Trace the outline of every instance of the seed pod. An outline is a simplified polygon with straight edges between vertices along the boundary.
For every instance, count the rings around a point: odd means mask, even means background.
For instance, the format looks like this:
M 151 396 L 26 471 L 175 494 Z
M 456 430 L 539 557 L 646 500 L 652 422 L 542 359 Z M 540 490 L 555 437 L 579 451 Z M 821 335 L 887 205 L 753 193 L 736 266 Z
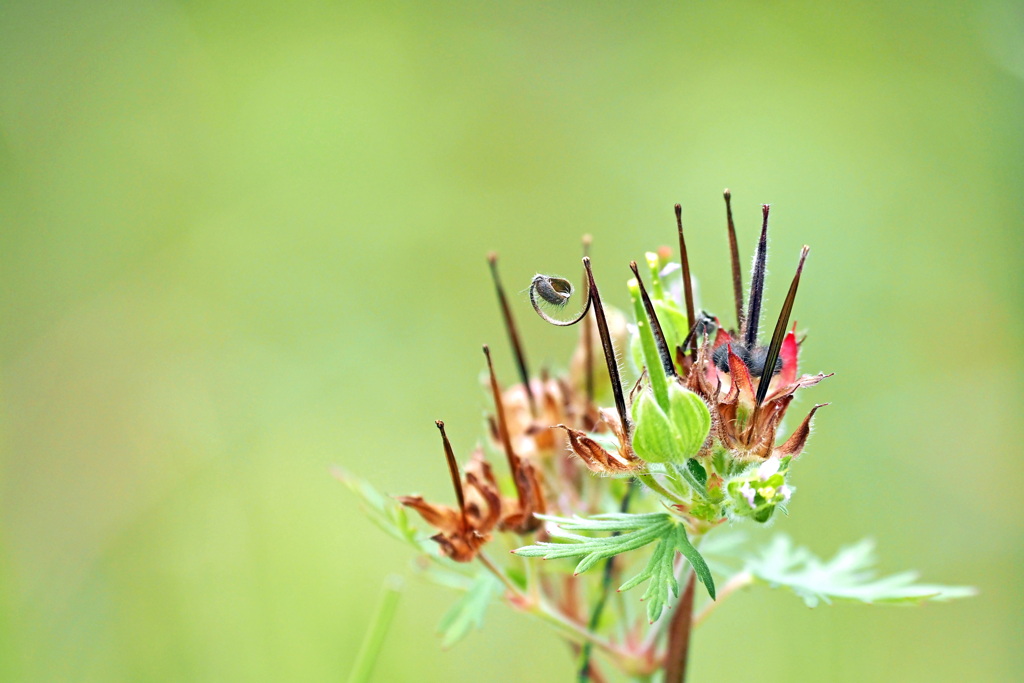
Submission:
M 532 284 L 532 288 L 544 301 L 559 308 L 565 305 L 568 301 L 572 293 L 572 285 L 567 279 L 539 274 L 534 277 Z
M 551 306 L 558 310 L 564 308 L 571 296 L 573 289 L 572 285 L 567 279 L 541 274 L 537 274 L 532 280 L 529 290 L 531 303 L 536 312 L 546 321 L 557 326 L 571 326 L 582 320 L 589 310 L 591 301 L 589 287 L 582 311 L 575 317 L 570 320 L 560 320 L 552 317 L 542 309 L 542 304 Z

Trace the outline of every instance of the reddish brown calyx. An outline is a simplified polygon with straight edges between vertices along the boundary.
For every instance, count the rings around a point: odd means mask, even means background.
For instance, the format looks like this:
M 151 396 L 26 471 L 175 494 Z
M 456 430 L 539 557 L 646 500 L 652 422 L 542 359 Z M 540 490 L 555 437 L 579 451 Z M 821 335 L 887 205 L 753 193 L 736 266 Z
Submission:
M 441 434 L 447 463 L 458 503 L 458 508 L 429 503 L 418 495 L 397 497 L 400 503 L 415 510 L 427 523 L 439 532 L 430 538 L 439 545 L 443 554 L 457 562 L 468 562 L 474 559 L 483 545 L 491 539 L 490 533 L 497 525 L 501 517 L 502 503 L 498 487 L 490 468 L 479 451 L 475 452 L 472 460 L 466 467 L 464 481 L 460 476 L 454 454 L 441 420 L 435 422 Z

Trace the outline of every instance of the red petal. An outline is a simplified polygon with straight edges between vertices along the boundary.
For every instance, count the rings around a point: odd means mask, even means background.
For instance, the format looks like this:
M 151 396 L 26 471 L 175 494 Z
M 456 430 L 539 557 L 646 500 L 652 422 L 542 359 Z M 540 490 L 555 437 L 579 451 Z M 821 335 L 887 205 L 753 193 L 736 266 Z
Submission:
M 797 376 L 798 362 L 798 347 L 795 334 L 796 323 L 794 321 L 793 328 L 787 334 L 782 344 L 780 351 L 780 355 L 783 365 L 777 380 L 780 386 L 786 386 L 794 382 Z

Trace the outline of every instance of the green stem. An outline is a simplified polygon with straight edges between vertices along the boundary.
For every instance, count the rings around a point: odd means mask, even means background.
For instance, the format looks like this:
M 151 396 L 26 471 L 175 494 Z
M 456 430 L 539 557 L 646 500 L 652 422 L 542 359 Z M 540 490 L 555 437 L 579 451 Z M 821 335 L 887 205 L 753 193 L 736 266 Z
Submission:
M 637 473 L 636 478 L 643 482 L 646 486 L 665 498 L 679 505 L 688 505 L 685 501 L 669 491 L 654 478 L 650 473 L 642 474 Z
M 362 643 L 353 668 L 347 683 L 366 683 L 370 678 L 374 666 L 395 613 L 401 589 L 401 579 L 395 575 L 385 580 L 384 589 L 370 626 Z
M 641 300 L 638 281 L 634 279 L 629 282 L 629 288 L 631 296 L 643 354 L 653 392 L 657 403 L 667 413 L 669 409 L 668 394 L 668 382 L 651 328 L 652 324 L 648 319 L 645 309 Z
M 556 628 L 572 641 L 582 644 L 589 643 L 620 661 L 625 661 L 633 658 L 634 654 L 593 633 L 583 626 L 572 621 L 545 603 L 533 607 L 527 612 Z
M 753 584 L 755 579 L 751 573 L 743 571 L 730 578 L 717 593 L 716 599 L 709 602 L 693 617 L 693 627 L 700 626 L 710 615 L 725 599 L 739 590 Z
M 600 596 L 591 613 L 588 623 L 588 630 L 595 634 L 611 589 L 611 584 L 614 572 L 615 555 L 606 560 L 603 572 Z M 592 673 L 591 664 L 591 658 L 593 646 L 591 642 L 583 643 L 580 653 L 577 679 L 579 683 L 586 683 L 591 680 Z M 636 485 L 634 479 L 630 479 L 620 504 L 620 513 L 627 513 L 632 493 Z M 612 536 L 619 536 L 621 532 L 615 531 Z
M 527 598 L 517 586 L 501 571 L 497 567 L 483 552 L 478 554 L 478 558 L 491 573 L 503 583 L 507 590 L 517 597 L 521 601 L 525 603 L 530 602 Z
M 542 598 L 534 601 L 513 584 L 509 578 L 484 554 L 480 553 L 477 557 L 485 567 L 502 582 L 509 592 L 515 596 L 515 606 L 524 611 L 537 617 L 560 630 L 564 635 L 574 642 L 581 644 L 589 643 L 622 661 L 628 660 L 633 654 L 619 647 L 607 640 L 600 638 L 589 630 L 569 619 L 553 608 Z
M 657 300 L 661 300 L 665 299 L 665 294 L 660 277 L 660 270 L 661 266 L 658 254 L 651 252 L 646 252 L 645 257 L 650 273 L 652 285 L 652 290 L 653 298 Z

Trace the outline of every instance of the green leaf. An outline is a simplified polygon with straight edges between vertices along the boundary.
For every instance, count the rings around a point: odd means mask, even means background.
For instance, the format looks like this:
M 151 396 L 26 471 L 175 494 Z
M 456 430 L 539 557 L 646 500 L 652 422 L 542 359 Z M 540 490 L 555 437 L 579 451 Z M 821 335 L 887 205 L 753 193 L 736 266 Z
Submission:
M 679 525 L 676 540 L 676 547 L 688 561 L 693 568 L 698 578 L 704 585 L 712 599 L 716 599 L 716 592 L 713 579 L 711 572 L 703 558 L 697 550 L 690 542 L 682 526 Z
M 573 572 L 577 574 L 585 572 L 601 560 L 648 545 L 666 533 L 674 523 L 664 512 L 646 515 L 624 515 L 619 519 L 602 518 L 591 520 L 576 517 L 571 520 L 546 517 L 542 518 L 560 525 L 565 523 L 568 530 L 608 531 L 625 532 L 615 536 L 596 538 L 571 534 L 558 530 L 552 531 L 551 537 L 568 541 L 564 543 L 543 542 L 517 549 L 513 553 L 526 557 L 541 557 L 545 559 L 556 559 L 583 556 Z
M 872 604 L 905 604 L 947 600 L 966 597 L 976 594 L 976 589 L 964 586 L 947 586 L 915 583 L 918 575 L 914 572 L 904 572 L 886 577 L 876 578 L 873 541 L 867 539 L 841 549 L 831 560 L 822 561 L 805 548 L 795 546 L 787 536 L 779 535 L 757 556 L 748 559 L 745 569 L 755 577 L 773 586 L 783 586 L 793 590 L 811 608 L 822 602 L 830 605 L 832 600 L 849 600 Z
M 643 597 L 647 604 L 648 615 L 652 622 L 659 617 L 669 599 L 669 592 L 678 596 L 678 586 L 674 571 L 674 561 L 677 551 L 684 555 L 713 599 L 715 595 L 714 581 L 707 564 L 689 540 L 683 525 L 667 513 L 631 514 L 615 513 L 586 518 L 564 518 L 545 516 L 540 517 L 557 525 L 551 536 L 566 542 L 543 542 L 517 549 L 514 553 L 521 556 L 551 559 L 584 556 L 575 569 L 578 575 L 602 560 L 658 542 L 644 570 L 621 585 L 619 591 L 627 590 L 649 580 L 649 585 Z M 619 535 L 597 538 L 568 533 L 570 531 L 611 532 Z
M 701 555 L 689 541 L 684 528 L 681 524 L 675 524 L 671 530 L 661 537 L 644 570 L 618 587 L 620 591 L 629 590 L 646 580 L 650 581 L 642 599 L 647 602 L 647 614 L 651 623 L 658 619 L 669 600 L 669 591 L 673 596 L 678 597 L 678 583 L 675 576 L 674 565 L 676 551 L 681 552 L 693 568 L 697 576 L 704 585 L 713 599 L 715 598 L 715 587 L 711 572 Z
M 442 618 L 438 628 L 442 639 L 442 648 L 449 648 L 468 634 L 471 628 L 480 628 L 487 608 L 494 597 L 500 593 L 502 586 L 499 580 L 488 572 L 479 573 L 473 583 L 466 592 L 456 602 Z
M 371 522 L 396 539 L 412 545 L 422 552 L 432 553 L 434 548 L 423 534 L 411 523 L 404 506 L 392 499 L 383 495 L 367 482 L 352 475 L 337 466 L 333 471 L 334 476 L 359 498 L 361 506 Z

